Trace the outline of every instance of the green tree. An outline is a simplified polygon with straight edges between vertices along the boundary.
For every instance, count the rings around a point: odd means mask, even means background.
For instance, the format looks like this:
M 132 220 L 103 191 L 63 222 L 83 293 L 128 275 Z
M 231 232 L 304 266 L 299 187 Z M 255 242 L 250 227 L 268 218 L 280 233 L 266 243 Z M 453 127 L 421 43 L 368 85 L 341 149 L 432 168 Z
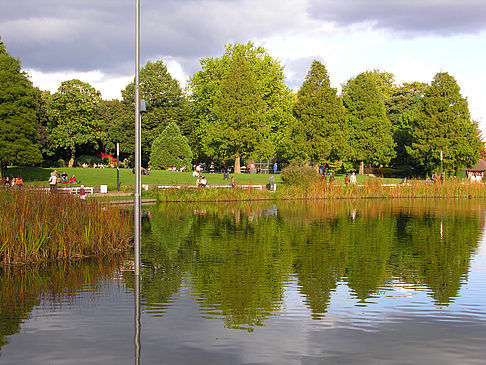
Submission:
M 366 71 L 365 70 L 365 74 L 372 79 L 375 83 L 382 97 L 385 101 L 390 98 L 393 94 L 396 87 L 395 82 L 394 75 L 391 73 L 377 69 L 370 70 Z
M 341 100 L 337 95 L 336 89 L 331 88 L 328 74 L 324 65 L 315 59 L 312 64 L 309 72 L 305 80 L 297 94 L 297 100 L 294 108 L 294 112 L 299 124 L 303 138 L 300 138 L 302 150 L 306 151 L 307 158 L 317 162 L 321 162 L 330 160 L 335 161 L 341 159 L 346 151 L 347 137 L 347 127 L 346 112 Z M 296 138 L 296 145 L 300 142 Z
M 350 140 L 349 141 L 349 160 L 355 163 L 361 162 L 360 174 L 362 171 L 363 163 L 388 164 L 395 155 L 394 147 L 395 147 L 391 132 L 391 124 L 387 117 L 383 97 L 374 79 L 370 74 L 365 72 L 348 81 L 344 88 L 343 100 L 348 115 Z
M 239 173 L 239 165 L 241 157 L 269 158 L 277 152 L 279 143 L 288 122 L 292 119 L 291 110 L 292 95 L 284 83 L 283 67 L 266 52 L 264 48 L 254 46 L 250 41 L 247 45 L 237 44 L 227 46 L 224 55 L 220 58 L 206 58 L 201 61 L 203 70 L 195 74 L 191 79 L 189 84 L 195 112 L 198 123 L 198 151 L 217 160 L 235 158 L 235 172 Z
M 8 54 L 4 45 L 0 39 L 0 169 L 0 177 L 2 177 L 1 170 L 9 164 L 33 165 L 42 161 L 42 157 L 39 146 L 37 142 L 38 106 L 38 97 L 39 91 L 33 86 L 25 72 L 21 72 L 20 62 Z
M 134 148 L 134 137 L 135 133 L 134 122 L 134 111 L 127 105 L 116 99 L 111 100 L 103 100 L 98 104 L 97 111 L 97 119 L 99 120 L 102 134 L 101 138 L 104 152 L 113 154 L 116 153 L 116 143 L 119 143 L 119 147 L 120 153 L 123 157 L 127 157 L 131 160 L 133 160 Z
M 430 86 L 426 88 L 424 96 L 421 100 L 419 107 L 419 112 L 413 123 L 412 140 L 411 146 L 407 147 L 407 151 L 415 160 L 417 164 L 427 172 L 432 172 L 440 163 L 440 151 L 443 151 L 443 165 L 446 170 L 450 170 L 473 165 L 479 160 L 482 144 L 475 126 L 471 119 L 467 100 L 461 96 L 459 87 L 455 79 L 445 71 L 436 74 Z
M 170 122 L 161 134 L 160 136 L 155 139 L 152 145 L 150 157 L 150 164 L 156 169 L 166 169 L 173 166 L 180 168 L 183 166 L 191 166 L 192 152 L 185 136 L 182 136 L 179 128 L 175 122 Z
M 152 143 L 161 133 L 170 122 L 175 122 L 179 127 L 183 135 L 187 136 L 191 143 L 194 143 L 192 109 L 187 99 L 183 93 L 178 81 L 171 76 L 163 62 L 159 60 L 155 62 L 148 62 L 140 71 L 140 98 L 145 100 L 147 112 L 143 114 L 141 119 L 142 137 L 142 162 L 147 163 L 149 159 Z M 128 106 L 133 107 L 134 103 L 135 87 L 132 81 L 122 92 L 123 102 Z
M 411 82 L 393 88 L 391 95 L 385 99 L 386 114 L 392 125 L 392 130 L 393 138 L 396 144 L 396 156 L 393 161 L 394 166 L 413 165 L 414 161 L 407 152 L 407 146 L 411 146 L 412 140 L 412 135 L 413 121 L 416 117 L 418 112 L 418 106 L 428 84 L 419 82 Z
M 97 106 L 101 100 L 101 94 L 90 85 L 77 79 L 62 82 L 57 92 L 51 95 L 46 93 L 46 102 L 48 117 L 49 118 L 48 127 L 51 139 L 56 147 L 69 150 L 70 156 L 68 167 L 73 167 L 77 148 L 87 144 L 96 148 L 98 147 L 98 142 L 101 136 L 100 130 L 100 126 L 97 119 Z

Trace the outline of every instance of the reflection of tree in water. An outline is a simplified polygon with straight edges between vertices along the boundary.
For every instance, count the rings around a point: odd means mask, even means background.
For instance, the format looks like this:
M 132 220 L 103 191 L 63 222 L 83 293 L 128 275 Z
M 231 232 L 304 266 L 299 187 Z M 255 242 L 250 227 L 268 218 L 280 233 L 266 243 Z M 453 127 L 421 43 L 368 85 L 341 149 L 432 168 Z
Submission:
M 413 272 L 416 279 L 430 288 L 432 296 L 437 304 L 443 305 L 449 303 L 457 296 L 461 286 L 468 273 L 471 256 L 478 245 L 478 239 L 482 230 L 480 220 L 458 214 L 450 215 L 446 212 L 442 217 L 436 215 L 432 216 L 427 214 L 422 216 L 409 219 L 402 223 L 401 229 L 407 231 L 401 240 L 400 245 L 400 259 L 407 263 L 408 272 Z
M 389 277 L 387 270 L 387 263 L 390 257 L 392 244 L 394 237 L 394 218 L 388 217 L 380 218 L 370 218 L 366 220 L 358 219 L 348 227 L 347 234 L 349 247 L 348 251 L 349 257 L 349 263 L 346 271 L 348 284 L 359 300 L 364 301 L 375 294 L 386 282 Z
M 194 234 L 195 239 L 198 249 L 193 268 L 193 279 L 194 289 L 202 295 L 206 314 L 216 311 L 222 314 L 227 327 L 245 329 L 251 331 L 254 326 L 262 325 L 264 320 L 279 309 L 283 299 L 283 283 L 288 277 L 291 265 L 291 258 L 289 248 L 282 239 L 282 235 L 278 229 L 279 221 L 275 219 L 261 219 L 250 221 L 249 216 L 239 213 L 219 219 L 211 215 L 198 217 L 197 230 L 199 234 Z
M 388 282 L 395 278 L 407 283 L 424 284 L 430 288 L 437 304 L 446 303 L 455 297 L 468 270 L 470 258 L 477 245 L 483 224 L 480 214 L 483 204 L 469 201 L 442 201 L 438 200 L 408 201 L 385 200 L 381 201 L 357 201 L 323 202 L 298 204 L 292 203 L 279 205 L 279 217 L 289 225 L 295 252 L 294 267 L 299 279 L 299 284 L 315 319 L 319 313 L 325 313 L 330 295 L 341 278 L 337 269 L 343 262 L 346 268 L 346 282 L 362 302 L 374 295 Z M 442 239 L 440 237 L 440 217 L 442 213 Z
M 457 293 L 468 270 L 470 257 L 477 244 L 482 225 L 479 215 L 480 207 L 469 202 L 411 201 L 386 200 L 382 201 L 350 201 L 306 203 L 287 202 L 270 203 L 168 205 L 152 215 L 151 232 L 144 241 L 143 256 L 144 264 L 142 286 L 148 305 L 155 308 L 168 301 L 180 288 L 186 273 L 192 274 L 192 289 L 200 295 L 202 316 L 222 315 L 227 327 L 250 329 L 261 324 L 280 308 L 285 283 L 292 271 L 296 273 L 300 290 L 315 319 L 319 319 L 326 313 L 330 297 L 340 280 L 344 280 L 361 303 L 378 294 L 388 282 L 395 281 L 428 286 L 437 304 L 448 303 Z M 442 240 L 440 236 L 440 214 L 442 214 Z
M 143 248 L 141 252 L 142 272 L 141 290 L 146 303 L 147 310 L 158 314 L 162 314 L 172 296 L 179 291 L 184 276 L 190 269 L 194 251 L 189 238 L 191 233 L 194 217 L 191 212 L 184 209 L 172 209 L 160 204 L 160 206 L 151 208 L 149 218 L 144 219 L 143 230 Z
M 73 263 L 58 263 L 44 267 L 35 267 L 7 268 L 0 271 L 0 348 L 8 342 L 6 337 L 19 332 L 21 323 L 29 318 L 29 314 L 35 306 L 39 305 L 42 298 L 54 302 L 76 302 L 76 297 L 71 294 L 88 286 L 92 288 L 101 287 L 103 281 L 113 277 L 113 273 L 119 269 L 123 261 L 121 257 L 117 258 L 98 260 L 89 260 Z M 96 297 L 96 290 L 93 289 L 92 296 L 94 301 Z M 88 293 L 84 292 L 84 297 Z
M 297 275 L 301 293 L 305 295 L 306 299 L 305 302 L 309 305 L 314 319 L 320 319 L 327 310 L 327 306 L 330 299 L 331 292 L 335 290 L 337 283 L 343 275 L 346 267 L 347 253 L 347 242 L 344 234 L 347 223 L 341 222 L 332 225 L 327 222 L 321 222 L 317 224 L 294 226 L 289 230 L 289 235 L 294 253 L 294 270 Z

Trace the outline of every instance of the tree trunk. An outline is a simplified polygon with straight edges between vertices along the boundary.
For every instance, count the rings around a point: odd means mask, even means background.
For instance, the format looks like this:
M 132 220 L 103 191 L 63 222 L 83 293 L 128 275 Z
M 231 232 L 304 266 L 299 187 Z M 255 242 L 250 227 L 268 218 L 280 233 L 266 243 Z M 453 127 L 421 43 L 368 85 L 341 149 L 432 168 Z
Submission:
M 71 168 L 73 167 L 75 158 L 75 148 L 73 145 L 71 148 L 71 155 L 70 159 L 68 163 L 68 167 Z
M 240 156 L 236 156 L 235 159 L 234 168 L 234 172 L 235 174 L 239 174 L 241 173 L 240 160 Z
M 361 161 L 360 164 L 359 173 L 360 175 L 364 175 L 364 161 Z

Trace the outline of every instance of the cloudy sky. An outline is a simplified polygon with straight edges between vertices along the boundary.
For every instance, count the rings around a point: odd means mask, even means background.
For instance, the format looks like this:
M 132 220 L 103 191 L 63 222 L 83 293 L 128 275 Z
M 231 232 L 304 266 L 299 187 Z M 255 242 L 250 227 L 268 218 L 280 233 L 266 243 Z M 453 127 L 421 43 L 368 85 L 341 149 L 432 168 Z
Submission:
M 200 58 L 221 57 L 225 44 L 254 42 L 265 47 L 271 56 L 278 59 L 285 67 L 288 86 L 295 90 L 299 88 L 309 69 L 312 60 L 317 59 L 326 65 L 334 87 L 340 89 L 340 85 L 364 70 L 375 68 L 393 73 L 397 82 L 417 81 L 430 82 L 438 71 L 447 71 L 456 78 L 464 96 L 468 98 L 472 117 L 480 122 L 482 129 L 486 131 L 486 106 L 484 89 L 486 84 L 486 1 L 482 0 L 141 0 L 141 65 L 150 60 L 163 59 L 172 75 L 184 86 L 187 78 L 200 69 Z M 134 77 L 135 19 L 135 0 L 0 0 L 0 35 L 10 54 L 19 59 L 35 85 L 45 90 L 55 91 L 62 81 L 78 78 L 89 83 L 102 92 L 104 99 L 119 98 L 120 92 Z

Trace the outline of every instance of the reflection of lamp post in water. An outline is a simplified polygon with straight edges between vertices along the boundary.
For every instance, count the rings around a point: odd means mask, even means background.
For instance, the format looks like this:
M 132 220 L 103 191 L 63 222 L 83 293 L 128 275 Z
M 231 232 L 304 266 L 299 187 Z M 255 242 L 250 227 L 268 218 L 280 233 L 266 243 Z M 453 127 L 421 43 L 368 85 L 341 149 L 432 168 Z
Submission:
M 443 152 L 441 149 L 440 154 L 441 169 L 441 173 L 440 177 L 442 178 L 443 172 Z
M 140 300 L 140 276 L 135 275 L 134 296 L 134 305 L 135 303 L 134 320 L 135 332 L 134 336 L 135 354 L 134 353 L 135 361 L 135 365 L 140 365 L 140 357 L 141 349 L 140 340 L 141 324 L 140 319 L 141 315 Z
M 119 191 L 120 184 L 119 181 L 119 144 L 117 141 L 116 146 L 116 151 L 117 169 L 117 191 Z

